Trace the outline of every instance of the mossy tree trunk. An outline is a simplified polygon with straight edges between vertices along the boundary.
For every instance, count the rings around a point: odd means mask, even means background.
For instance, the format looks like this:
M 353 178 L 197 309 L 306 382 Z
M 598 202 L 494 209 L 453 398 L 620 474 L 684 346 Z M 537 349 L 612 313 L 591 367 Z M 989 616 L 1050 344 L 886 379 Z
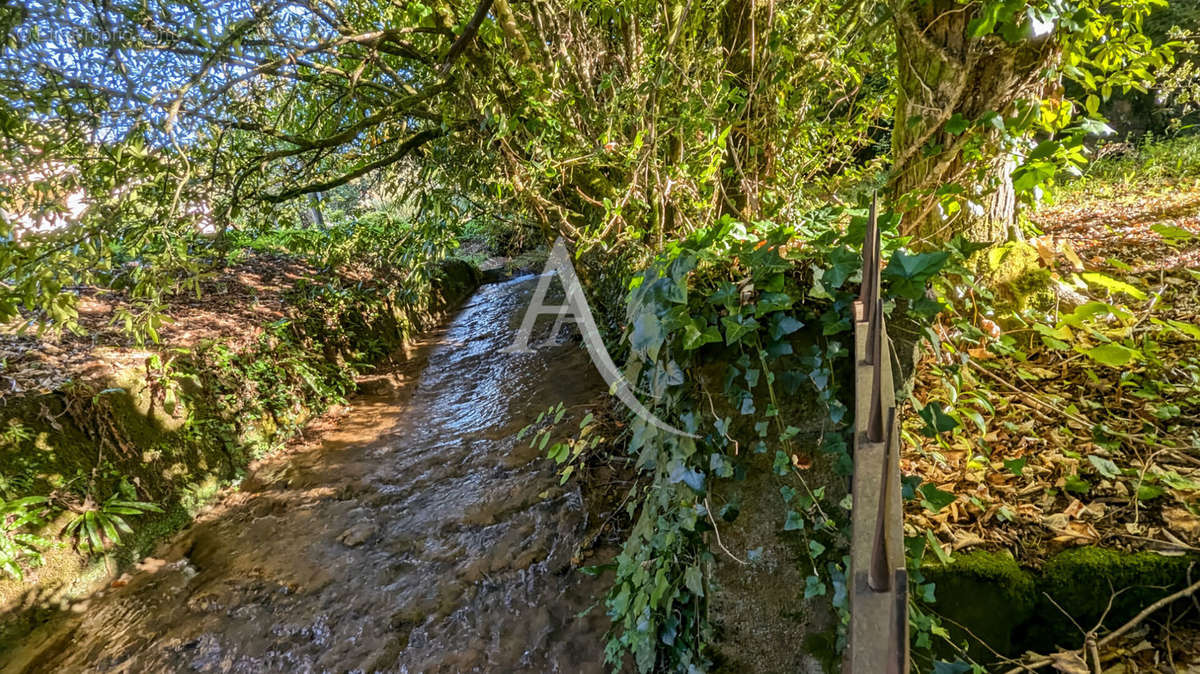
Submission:
M 1028 39 L 1012 44 L 995 35 L 973 38 L 968 29 L 978 10 L 978 4 L 963 5 L 956 0 L 899 0 L 893 7 L 898 61 L 898 88 L 893 135 L 893 173 L 888 187 L 896 209 L 903 214 L 902 231 L 915 237 L 921 245 L 936 244 L 962 232 L 974 240 L 994 242 L 1004 238 L 1014 217 L 1016 201 L 1010 174 L 1013 167 L 1010 153 L 1002 146 L 1000 130 L 990 123 L 996 115 L 1011 116 L 1020 100 L 1039 100 L 1044 87 L 1043 70 L 1055 55 L 1052 40 Z M 945 192 L 959 192 L 959 210 L 939 208 L 939 197 Z
M 773 22 L 773 4 L 762 0 L 730 0 L 723 9 L 722 16 L 726 71 L 730 86 L 744 94 L 744 100 L 730 113 L 731 128 L 727 143 L 725 175 L 721 185 L 725 196 L 725 211 L 743 220 L 749 221 L 763 215 L 763 190 L 771 175 L 774 153 L 767 131 L 771 126 L 774 104 L 770 92 L 771 73 L 767 72 L 768 39 Z

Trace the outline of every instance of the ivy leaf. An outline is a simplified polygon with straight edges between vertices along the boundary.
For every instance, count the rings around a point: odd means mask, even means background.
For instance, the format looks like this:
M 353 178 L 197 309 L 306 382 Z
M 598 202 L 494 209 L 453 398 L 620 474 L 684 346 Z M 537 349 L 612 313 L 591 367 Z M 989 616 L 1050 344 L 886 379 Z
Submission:
M 1141 501 L 1147 501 L 1161 496 L 1166 492 L 1163 488 L 1158 486 L 1142 483 L 1137 487 L 1137 499 Z
M 1027 458 L 1019 458 L 1017 459 L 1010 459 L 1003 462 L 1005 468 L 1015 475 L 1020 477 L 1027 462 Z
M 754 319 L 737 315 L 736 317 L 732 316 L 727 316 L 722 318 L 722 323 L 725 328 L 725 341 L 727 345 L 732 345 L 740 341 L 741 337 L 758 328 L 760 324 Z
M 796 531 L 804 529 L 804 520 L 802 516 L 795 511 L 789 510 L 787 514 L 784 526 L 784 531 Z
M 652 311 L 643 311 L 634 321 L 633 330 L 630 336 L 630 340 L 632 349 L 647 360 L 651 361 L 655 360 L 664 338 L 661 322 Z
M 755 312 L 757 318 L 769 313 L 789 309 L 793 303 L 793 299 L 787 293 L 775 293 L 769 292 L 763 294 L 756 303 Z
M 710 470 L 719 477 L 723 478 L 727 478 L 732 476 L 734 472 L 732 464 L 725 455 L 715 452 L 710 455 Z
M 724 504 L 719 512 L 719 516 L 723 521 L 730 522 L 735 521 L 740 514 L 740 506 L 734 502 Z
M 911 254 L 899 249 L 891 257 L 887 266 L 880 276 L 889 281 L 891 290 L 897 294 L 915 300 L 924 295 L 925 283 L 941 269 L 949 258 L 949 253 L 943 251 Z
M 695 596 L 700 597 L 704 597 L 703 583 L 702 574 L 698 566 L 689 566 L 684 573 L 685 585 L 690 592 Z
M 739 301 L 740 295 L 737 285 L 731 282 L 725 282 L 718 289 L 709 296 L 708 302 L 712 304 L 730 306 L 736 305 Z
M 1191 240 L 1194 236 L 1189 230 L 1173 225 L 1161 223 L 1150 224 L 1150 229 L 1173 245 Z
M 1091 488 L 1091 484 L 1081 478 L 1077 473 L 1067 477 L 1064 484 L 1064 489 L 1074 493 L 1084 495 L 1088 493 Z
M 804 323 L 789 315 L 780 313 L 771 318 L 769 326 L 769 335 L 774 340 L 778 340 L 785 336 L 795 332 L 804 326 Z
M 921 431 L 923 435 L 932 438 L 943 432 L 951 431 L 959 426 L 959 422 L 944 412 L 941 405 L 935 401 L 928 404 L 923 408 L 916 411 L 925 423 Z
M 1089 461 L 1104 478 L 1117 478 L 1120 474 L 1120 470 L 1112 460 L 1095 455 L 1089 455 L 1088 458 Z
M 815 559 L 819 557 L 822 553 L 826 551 L 826 546 L 815 540 L 809 540 L 809 552 L 810 558 Z
M 720 330 L 715 326 L 705 325 L 701 328 L 699 320 L 694 320 L 684 327 L 684 338 L 683 345 L 685 350 L 694 350 L 706 344 L 722 341 Z
M 823 596 L 827 593 L 827 589 L 825 585 L 818 576 L 813 575 L 806 578 L 806 584 L 804 598 L 809 599 L 816 596 Z
M 922 497 L 921 505 L 935 514 L 940 511 L 956 500 L 957 496 L 953 493 L 944 491 L 938 488 L 932 483 L 925 483 L 918 490 Z
M 689 468 L 677 459 L 673 459 L 668 466 L 668 483 L 673 484 L 682 482 L 686 484 L 696 492 L 704 492 L 705 477 L 704 473 L 698 470 Z
M 1200 340 L 1200 328 L 1194 324 L 1184 322 L 1172 319 L 1161 320 L 1157 318 L 1152 318 L 1151 321 L 1156 324 L 1171 328 L 1194 339 Z
M 773 462 L 773 472 L 777 475 L 787 475 L 790 471 L 791 462 L 787 454 L 780 450 L 777 450 Z
M 861 269 L 861 255 L 843 244 L 833 250 L 829 256 L 831 266 L 824 271 L 821 280 L 823 286 L 827 289 L 838 289 L 853 275 Z
M 948 133 L 954 135 L 959 135 L 969 127 L 969 121 L 960 113 L 956 113 L 944 124 L 944 130 Z

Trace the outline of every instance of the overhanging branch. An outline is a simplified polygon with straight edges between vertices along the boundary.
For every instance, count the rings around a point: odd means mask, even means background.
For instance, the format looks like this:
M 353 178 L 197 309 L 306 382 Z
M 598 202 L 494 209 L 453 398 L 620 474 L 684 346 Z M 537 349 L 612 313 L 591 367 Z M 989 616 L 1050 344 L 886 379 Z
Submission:
M 446 131 L 440 128 L 422 131 L 405 140 L 395 151 L 377 160 L 363 165 L 356 169 L 331 180 L 314 183 L 294 188 L 277 193 L 263 195 L 262 200 L 271 203 L 280 203 L 306 194 L 326 191 L 341 186 L 370 172 L 382 168 L 398 161 L 425 143 L 445 135 Z

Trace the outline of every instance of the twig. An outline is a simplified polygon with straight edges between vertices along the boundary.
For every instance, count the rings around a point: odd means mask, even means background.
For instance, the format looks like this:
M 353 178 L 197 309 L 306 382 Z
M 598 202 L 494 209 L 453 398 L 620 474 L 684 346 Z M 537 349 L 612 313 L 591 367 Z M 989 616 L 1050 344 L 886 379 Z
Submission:
M 1090 659 L 1092 663 L 1092 674 L 1100 674 L 1103 665 L 1100 664 L 1100 647 L 1096 645 L 1096 634 L 1088 634 L 1087 638 L 1083 642 L 1084 649 L 1087 650 L 1088 656 L 1085 660 Z
M 1132 619 L 1116 630 L 1099 641 L 1098 646 L 1102 649 L 1131 630 L 1155 612 L 1179 599 L 1192 596 L 1200 587 L 1200 580 L 1186 588 L 1155 602 L 1141 611 Z
M 1094 632 L 1088 634 L 1084 646 L 1076 651 L 1085 655 L 1085 660 L 1088 653 L 1095 653 L 1096 662 L 1099 662 L 1099 651 L 1107 647 L 1122 636 L 1137 626 L 1155 612 L 1179 599 L 1192 596 L 1200 587 L 1200 580 L 1181 590 L 1161 599 L 1148 606 L 1123 625 L 1100 640 L 1096 641 Z M 1038 655 L 1037 659 L 1023 663 L 1019 663 L 1016 667 L 1006 671 L 1005 674 L 1018 674 L 1035 670 L 1051 665 L 1054 661 L 1051 657 Z
M 1064 410 L 1030 393 L 1024 391 L 968 358 L 967 362 L 978 372 L 985 374 L 990 378 L 1024 399 L 1040 406 L 1044 409 L 1054 412 L 1070 420 L 1088 427 L 1099 425 L 1087 418 Z M 1131 442 L 1135 442 L 1150 447 L 1165 448 L 1169 450 L 1178 448 L 1147 440 L 1140 436 L 1105 428 L 1105 433 Z
M 717 544 L 730 558 L 742 565 L 748 565 L 748 562 L 740 559 L 728 550 L 723 544 L 720 537 L 718 528 L 714 518 L 713 518 L 707 497 L 704 498 L 705 508 L 711 524 L 712 524 Z

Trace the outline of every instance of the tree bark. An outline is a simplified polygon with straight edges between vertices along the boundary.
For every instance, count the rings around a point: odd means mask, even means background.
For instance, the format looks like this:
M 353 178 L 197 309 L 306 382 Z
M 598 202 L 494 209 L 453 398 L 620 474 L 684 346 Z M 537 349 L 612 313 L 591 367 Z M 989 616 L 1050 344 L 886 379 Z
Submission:
M 993 114 L 1011 115 L 1022 98 L 1032 101 L 1042 98 L 1042 72 L 1054 54 L 1052 41 L 1038 37 L 1011 44 L 994 35 L 972 39 L 967 29 L 978 8 L 976 4 L 964 5 L 954 0 L 900 1 L 894 6 L 898 67 L 898 89 L 893 135 L 893 172 L 888 187 L 895 209 L 903 215 L 900 229 L 920 246 L 935 245 L 961 233 L 976 241 L 994 242 L 1005 238 L 1014 220 L 1016 200 L 1010 174 L 1015 165 L 1010 151 L 1000 143 L 1001 133 L 985 121 Z M 958 210 L 941 208 L 939 191 L 959 193 Z
M 723 9 L 722 18 L 726 68 L 731 86 L 744 93 L 745 99 L 739 109 L 733 110 L 732 125 L 727 141 L 726 156 L 726 172 L 722 185 L 725 195 L 725 211 L 743 220 L 751 220 L 763 215 L 762 192 L 771 175 L 773 152 L 765 132 L 770 126 L 773 103 L 767 90 L 769 78 L 764 77 L 764 60 L 773 17 L 770 4 L 761 0 L 729 0 Z

